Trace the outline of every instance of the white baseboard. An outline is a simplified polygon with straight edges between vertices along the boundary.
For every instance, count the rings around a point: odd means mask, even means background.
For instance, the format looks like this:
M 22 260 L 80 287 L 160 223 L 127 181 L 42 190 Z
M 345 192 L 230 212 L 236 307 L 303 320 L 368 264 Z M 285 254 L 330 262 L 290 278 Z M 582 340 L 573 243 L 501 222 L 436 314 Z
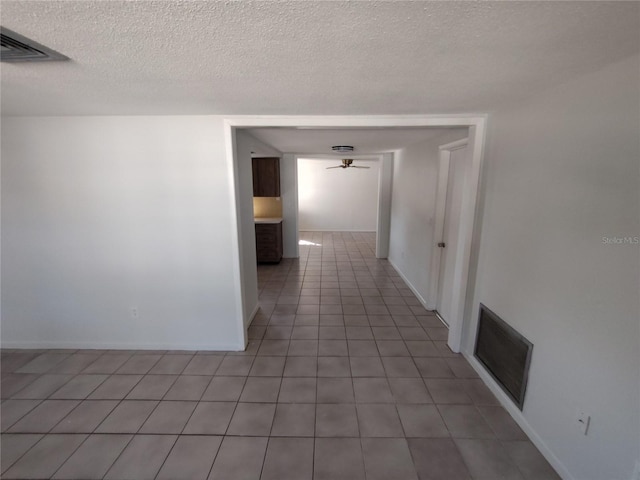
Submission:
M 200 350 L 205 351 L 244 351 L 246 346 L 239 344 L 211 343 L 193 344 L 146 344 L 138 343 L 128 344 L 124 343 L 76 342 L 17 342 L 2 342 L 0 348 L 7 349 L 75 349 L 80 350 L 85 349 L 89 350 L 93 349 L 122 350 L 175 350 L 196 351 Z
M 248 327 L 251 323 L 255 317 L 259 310 L 259 304 L 256 304 L 252 312 L 248 317 L 245 323 L 245 328 L 249 328 Z
M 506 410 L 538 449 L 545 458 L 563 480 L 576 480 L 569 472 L 564 465 L 556 456 L 537 433 L 529 424 L 522 413 L 512 402 L 506 395 L 501 388 L 495 381 L 486 371 L 475 357 L 469 352 L 463 351 L 462 353 L 472 367 Z
M 397 265 L 393 262 L 391 258 L 387 258 L 388 261 L 409 288 L 414 294 L 426 310 L 432 311 L 434 309 L 428 308 L 426 300 L 422 296 L 416 289 L 412 284 L 401 271 Z

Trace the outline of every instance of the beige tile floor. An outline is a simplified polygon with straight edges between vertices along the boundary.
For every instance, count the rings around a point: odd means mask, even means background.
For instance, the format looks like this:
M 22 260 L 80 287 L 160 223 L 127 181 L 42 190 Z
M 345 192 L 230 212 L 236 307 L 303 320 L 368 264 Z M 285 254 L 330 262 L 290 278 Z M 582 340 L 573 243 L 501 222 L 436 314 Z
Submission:
M 1 463 L 2 478 L 111 479 L 312 480 L 464 480 L 555 480 L 559 478 L 462 357 L 451 352 L 446 345 L 447 329 L 424 309 L 387 261 L 374 259 L 374 235 L 363 233 L 302 233 L 301 258 L 259 268 L 260 310 L 249 330 L 250 342 L 247 352 L 179 352 L 68 350 L 2 350 Z

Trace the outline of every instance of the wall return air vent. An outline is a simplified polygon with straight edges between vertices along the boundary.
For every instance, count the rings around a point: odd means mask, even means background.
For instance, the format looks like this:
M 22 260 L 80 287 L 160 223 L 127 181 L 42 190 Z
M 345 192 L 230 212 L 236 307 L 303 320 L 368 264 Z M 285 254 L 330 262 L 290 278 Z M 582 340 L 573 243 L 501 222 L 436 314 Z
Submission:
M 533 347 L 533 344 L 484 305 L 480 304 L 478 327 L 474 355 L 480 362 L 512 401 L 522 410 L 524 402 Z
M 5 62 L 27 62 L 50 61 L 58 61 L 67 60 L 69 58 L 38 43 L 12 31 L 4 27 L 0 27 L 1 44 L 0 57 L 0 61 Z

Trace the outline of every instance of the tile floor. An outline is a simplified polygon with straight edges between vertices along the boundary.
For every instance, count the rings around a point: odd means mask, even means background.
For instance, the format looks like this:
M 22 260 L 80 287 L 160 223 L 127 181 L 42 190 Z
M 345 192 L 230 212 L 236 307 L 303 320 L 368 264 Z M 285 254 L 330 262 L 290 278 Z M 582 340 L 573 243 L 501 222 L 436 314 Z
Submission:
M 462 357 L 451 353 L 445 343 L 447 331 L 434 315 L 426 312 L 387 261 L 374 259 L 374 235 L 361 233 L 303 233 L 300 259 L 259 267 L 260 310 L 249 330 L 250 342 L 247 352 L 63 351 L 6 350 L 2 351 L 1 464 L 2 478 L 108 479 L 315 480 L 464 480 L 554 480 L 559 478 Z

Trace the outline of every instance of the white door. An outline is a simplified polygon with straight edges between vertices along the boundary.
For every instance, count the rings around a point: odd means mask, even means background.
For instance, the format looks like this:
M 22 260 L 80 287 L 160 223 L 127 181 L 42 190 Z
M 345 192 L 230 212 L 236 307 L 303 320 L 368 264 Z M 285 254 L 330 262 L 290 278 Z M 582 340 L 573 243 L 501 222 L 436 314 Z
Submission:
M 469 163 L 466 145 L 450 151 L 448 176 L 446 192 L 442 237 L 439 241 L 440 253 L 440 264 L 438 282 L 438 291 L 436 309 L 441 318 L 449 325 L 456 320 L 456 302 L 458 297 L 455 291 L 457 283 L 456 275 L 459 275 L 459 269 L 462 256 L 461 242 L 459 237 L 462 206 L 463 191 L 465 183 L 465 178 L 469 169 Z

